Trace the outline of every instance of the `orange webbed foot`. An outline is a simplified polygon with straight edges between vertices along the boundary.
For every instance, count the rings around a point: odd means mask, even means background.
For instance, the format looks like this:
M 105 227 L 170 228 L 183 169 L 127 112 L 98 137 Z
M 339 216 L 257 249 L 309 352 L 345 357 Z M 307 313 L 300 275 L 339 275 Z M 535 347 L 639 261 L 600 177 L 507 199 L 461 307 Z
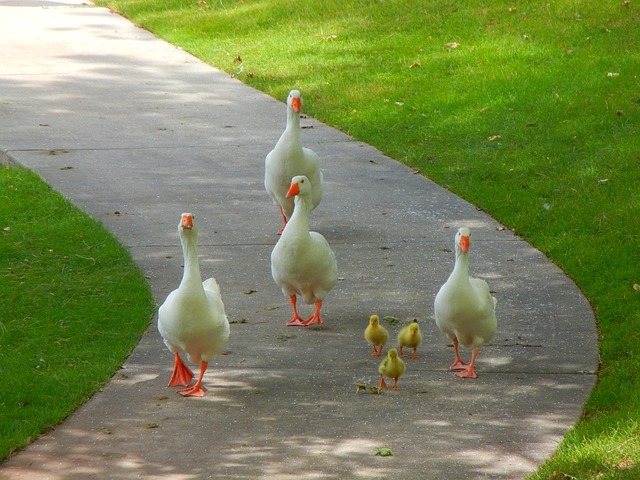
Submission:
M 308 326 L 314 324 L 322 325 L 324 323 L 322 319 L 319 315 L 314 315 L 305 321 L 303 323 L 304 326 Z
M 202 388 L 202 387 L 198 385 L 194 385 L 194 386 L 189 388 L 177 391 L 177 393 L 183 396 L 203 397 L 205 396 L 205 392 Z
M 456 376 L 462 378 L 477 378 L 477 374 L 476 374 L 473 366 L 470 366 L 470 367 L 464 370 L 455 373 Z
M 178 353 L 175 353 L 174 366 L 173 373 L 168 386 L 188 386 L 194 376 L 194 375 L 190 368 L 184 364 Z
M 299 316 L 295 316 L 285 324 L 288 326 L 306 326 L 306 324 L 304 320 L 300 317 Z
M 457 370 L 465 370 L 467 369 L 469 365 L 463 361 L 458 359 L 450 366 L 450 370 L 454 371 Z

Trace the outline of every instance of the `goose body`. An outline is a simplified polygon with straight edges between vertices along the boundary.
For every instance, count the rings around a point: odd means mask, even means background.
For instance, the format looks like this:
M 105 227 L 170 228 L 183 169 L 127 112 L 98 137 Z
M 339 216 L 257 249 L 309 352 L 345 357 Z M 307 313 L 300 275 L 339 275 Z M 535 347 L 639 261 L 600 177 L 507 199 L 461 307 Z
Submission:
M 492 296 L 488 284 L 483 280 L 469 277 L 469 250 L 471 242 L 471 235 L 468 228 L 464 227 L 458 230 L 455 239 L 455 250 L 456 256 L 454 268 L 448 279 L 436 295 L 434 304 L 435 318 L 438 328 L 450 338 L 454 346 L 455 360 L 450 369 L 455 370 L 462 370 L 455 375 L 467 378 L 476 378 L 475 367 L 475 361 L 480 347 L 494 336 L 497 325 L 497 321 L 495 311 L 496 299 Z M 471 363 L 467 364 L 460 359 L 458 348 L 459 343 L 468 348 L 472 346 L 472 356 Z
M 415 359 L 419 358 L 417 354 L 417 347 L 422 343 L 422 335 L 417 320 L 414 321 L 403 327 L 398 334 L 397 338 L 399 347 L 399 356 L 409 356 L 403 353 L 403 348 L 405 347 L 413 349 L 413 355 L 409 358 Z
M 285 129 L 272 151 L 265 157 L 265 178 L 264 182 L 266 190 L 276 205 L 281 209 L 284 226 L 291 217 L 294 207 L 294 199 L 287 195 L 293 176 L 305 175 L 312 186 L 312 195 L 310 201 L 310 209 L 314 210 L 321 201 L 323 192 L 323 176 L 319 166 L 319 156 L 310 149 L 302 146 L 300 122 L 300 114 L 302 101 L 300 91 L 292 90 L 289 94 L 287 101 L 287 121 Z M 277 233 L 282 233 L 284 227 Z
M 373 348 L 371 354 L 373 356 L 380 356 L 383 348 L 387 341 L 389 335 L 387 330 L 379 324 L 379 319 L 378 315 L 371 315 L 370 318 L 369 323 L 364 332 L 364 336 L 368 343 L 372 345 Z
M 286 324 L 292 326 L 299 325 L 306 326 L 313 323 L 322 324 L 320 310 L 324 298 L 337 281 L 337 265 L 335 256 L 327 241 L 320 233 L 309 231 L 308 217 L 312 207 L 312 186 L 307 177 L 297 176 L 292 179 L 287 195 L 295 198 L 295 207 L 290 220 L 285 227 L 271 254 L 271 268 L 274 281 L 282 290 L 283 294 L 289 297 L 293 308 L 293 318 Z M 306 304 L 315 304 L 315 311 L 312 317 L 306 320 L 301 319 L 297 311 L 297 296 L 301 296 Z
M 175 354 L 174 361 L 174 371 L 168 386 L 189 385 L 194 374 L 182 361 L 180 353 L 185 352 L 191 362 L 200 364 L 200 372 L 199 379 L 193 387 L 184 389 L 177 392 L 184 396 L 203 396 L 202 379 L 209 362 L 223 349 L 229 337 L 230 329 L 222 301 L 218 284 L 213 277 L 202 282 L 199 266 L 197 247 L 197 228 L 192 214 L 184 213 L 178 228 L 184 255 L 184 270 L 182 280 L 178 288 L 170 293 L 158 310 L 158 329 L 168 349 Z

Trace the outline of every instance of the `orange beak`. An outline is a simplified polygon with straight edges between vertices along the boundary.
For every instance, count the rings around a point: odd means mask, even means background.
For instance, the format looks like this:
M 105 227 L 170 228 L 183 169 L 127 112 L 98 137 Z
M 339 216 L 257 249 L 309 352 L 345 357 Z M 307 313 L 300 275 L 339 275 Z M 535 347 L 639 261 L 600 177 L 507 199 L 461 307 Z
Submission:
M 467 236 L 462 236 L 460 240 L 460 246 L 463 252 L 463 253 L 467 253 L 469 249 L 470 243 L 470 238 Z
M 293 98 L 291 104 L 291 105 L 293 109 L 296 113 L 300 113 L 301 109 L 301 99 L 299 98 Z
M 293 183 L 292 183 L 288 192 L 287 193 L 286 197 L 289 198 L 299 194 L 300 192 L 299 186 L 297 182 Z
M 182 218 L 181 228 L 184 230 L 191 230 L 193 227 L 193 217 L 190 215 L 183 215 Z

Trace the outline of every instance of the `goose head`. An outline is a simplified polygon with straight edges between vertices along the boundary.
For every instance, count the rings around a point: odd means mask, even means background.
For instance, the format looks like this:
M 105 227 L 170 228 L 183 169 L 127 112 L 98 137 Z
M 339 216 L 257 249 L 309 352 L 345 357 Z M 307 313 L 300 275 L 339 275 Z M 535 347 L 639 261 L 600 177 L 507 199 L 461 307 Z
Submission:
M 379 319 L 378 315 L 371 315 L 370 318 L 369 323 L 370 321 L 370 326 L 375 327 L 377 327 L 379 324 Z
M 287 104 L 294 112 L 299 114 L 301 111 L 302 100 L 301 96 L 300 91 L 296 90 L 291 90 L 287 100 Z
M 182 213 L 180 221 L 178 227 L 178 231 L 180 238 L 189 239 L 197 236 L 197 227 L 194 218 L 196 217 L 190 213 Z
M 293 177 L 291 183 L 289 191 L 287 193 L 286 197 L 289 198 L 296 196 L 303 198 L 310 198 L 312 191 L 311 183 L 306 176 L 301 175 Z
M 464 254 L 468 253 L 471 243 L 471 233 L 468 227 L 461 227 L 458 231 L 455 238 L 456 253 L 457 255 Z

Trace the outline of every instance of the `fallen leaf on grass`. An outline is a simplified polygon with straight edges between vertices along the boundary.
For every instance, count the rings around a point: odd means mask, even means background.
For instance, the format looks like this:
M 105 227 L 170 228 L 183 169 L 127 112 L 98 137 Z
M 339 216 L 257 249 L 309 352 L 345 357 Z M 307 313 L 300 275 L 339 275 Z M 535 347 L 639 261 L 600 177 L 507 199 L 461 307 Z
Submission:
M 447 43 L 443 45 L 448 48 L 455 49 L 460 47 L 460 44 L 456 42 L 449 42 L 451 43 Z
M 233 78 L 234 78 L 240 75 L 243 71 L 243 65 L 240 65 L 240 66 L 239 70 L 235 73 L 230 76 Z
M 489 141 L 494 141 L 501 138 L 501 135 L 493 135 L 489 137 L 488 138 Z
M 409 68 L 411 69 L 420 67 L 421 66 L 419 62 L 414 62 Z
M 633 289 L 636 291 L 640 291 L 640 284 L 635 283 L 633 286 Z

